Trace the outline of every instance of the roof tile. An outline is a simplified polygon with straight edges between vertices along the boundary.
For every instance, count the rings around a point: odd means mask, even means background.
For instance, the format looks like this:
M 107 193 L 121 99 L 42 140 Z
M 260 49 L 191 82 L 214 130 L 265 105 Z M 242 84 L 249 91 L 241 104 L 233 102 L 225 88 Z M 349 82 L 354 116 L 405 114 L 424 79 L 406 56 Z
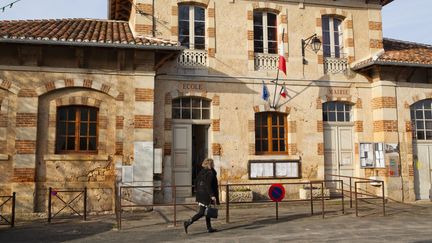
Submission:
M 403 41 L 391 39 L 385 39 L 383 40 L 385 52 L 377 59 L 381 61 L 398 62 L 402 62 L 422 64 L 432 64 L 432 46 L 424 44 Z
M 432 45 L 410 42 L 392 39 L 384 38 L 383 41 L 384 47 L 384 51 L 373 58 L 371 57 L 360 61 L 356 63 L 353 69 L 356 70 L 376 64 L 382 64 L 387 65 L 396 64 L 427 65 L 432 65 Z
M 124 21 L 103 20 L 89 19 L 59 19 L 57 20 L 28 20 L 6 21 L 0 21 L 0 40 L 14 39 L 33 40 L 38 40 L 42 41 L 47 40 L 52 41 L 76 43 L 88 42 L 97 43 L 110 44 L 139 45 L 168 46 L 179 47 L 179 43 L 158 38 L 143 36 L 135 36 L 130 28 L 128 22 Z

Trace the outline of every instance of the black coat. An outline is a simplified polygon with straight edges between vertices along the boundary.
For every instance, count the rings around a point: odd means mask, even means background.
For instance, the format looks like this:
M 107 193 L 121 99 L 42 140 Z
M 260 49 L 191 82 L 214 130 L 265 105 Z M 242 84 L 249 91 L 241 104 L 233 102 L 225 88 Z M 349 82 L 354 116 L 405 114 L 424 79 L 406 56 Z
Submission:
M 213 177 L 211 187 L 212 185 L 212 190 L 215 192 L 216 202 L 219 206 L 220 203 L 219 198 L 219 191 L 218 186 L 217 173 L 215 169 L 213 167 L 212 169 Z
M 215 170 L 213 173 L 213 170 L 209 169 L 203 169 L 198 173 L 196 183 L 196 201 L 205 205 L 207 205 L 211 204 L 211 197 L 216 197 L 218 202 L 218 192 L 217 188 L 218 188 L 216 175 Z

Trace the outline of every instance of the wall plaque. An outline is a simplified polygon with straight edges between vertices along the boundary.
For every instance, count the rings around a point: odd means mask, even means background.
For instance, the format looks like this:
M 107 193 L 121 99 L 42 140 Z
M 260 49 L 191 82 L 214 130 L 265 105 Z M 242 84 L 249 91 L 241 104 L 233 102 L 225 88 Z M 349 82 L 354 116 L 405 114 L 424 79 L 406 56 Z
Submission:
M 349 88 L 328 88 L 327 96 L 330 97 L 343 98 L 347 98 L 351 97 L 350 90 Z
M 179 90 L 182 91 L 186 91 L 184 92 L 191 91 L 205 91 L 206 89 L 205 84 L 203 83 L 180 83 L 179 86 Z

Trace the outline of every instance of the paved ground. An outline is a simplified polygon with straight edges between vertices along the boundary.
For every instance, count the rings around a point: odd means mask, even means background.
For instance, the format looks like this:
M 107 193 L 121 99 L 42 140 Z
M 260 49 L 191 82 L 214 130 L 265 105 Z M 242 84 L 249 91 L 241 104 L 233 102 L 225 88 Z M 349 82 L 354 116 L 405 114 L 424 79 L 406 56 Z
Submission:
M 173 213 L 171 209 L 165 208 L 157 208 L 153 211 L 145 213 L 141 212 L 130 213 L 123 215 L 122 230 L 118 231 L 114 215 L 96 216 L 90 216 L 88 221 L 84 222 L 78 219 L 59 220 L 55 218 L 50 225 L 44 221 L 22 222 L 12 229 L 5 227 L 0 227 L 0 242 L 102 242 L 106 243 L 114 242 L 235 242 L 349 242 L 432 242 L 432 206 L 431 202 L 425 203 L 405 204 L 391 203 L 387 204 L 387 216 L 382 218 L 379 204 L 360 203 L 360 217 L 356 217 L 353 209 L 347 209 L 344 215 L 340 210 L 342 205 L 336 202 L 331 205 L 326 204 L 326 214 L 323 220 L 320 211 L 320 204 L 315 205 L 315 215 L 310 217 L 310 206 L 306 205 L 281 204 L 279 220 L 275 221 L 275 209 L 273 204 L 248 205 L 248 208 L 230 208 L 230 223 L 225 223 L 225 211 L 221 209 L 219 219 L 212 224 L 221 231 L 210 234 L 205 231 L 205 223 L 202 219 L 191 226 L 188 235 L 184 234 L 181 221 L 186 219 L 192 215 L 194 207 L 179 207 L 178 217 L 179 222 L 177 228 L 172 225 Z

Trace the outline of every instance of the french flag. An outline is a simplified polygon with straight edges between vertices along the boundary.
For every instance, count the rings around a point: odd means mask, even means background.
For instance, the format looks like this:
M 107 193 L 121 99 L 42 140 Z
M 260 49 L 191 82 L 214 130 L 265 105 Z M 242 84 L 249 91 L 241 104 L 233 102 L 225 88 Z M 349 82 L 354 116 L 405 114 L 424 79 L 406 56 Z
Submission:
M 278 50 L 279 58 L 279 63 L 278 67 L 280 71 L 282 71 L 285 75 L 286 77 L 286 61 L 284 55 L 284 45 L 283 41 L 284 37 L 284 32 L 285 30 L 283 28 L 282 37 L 280 41 Z

